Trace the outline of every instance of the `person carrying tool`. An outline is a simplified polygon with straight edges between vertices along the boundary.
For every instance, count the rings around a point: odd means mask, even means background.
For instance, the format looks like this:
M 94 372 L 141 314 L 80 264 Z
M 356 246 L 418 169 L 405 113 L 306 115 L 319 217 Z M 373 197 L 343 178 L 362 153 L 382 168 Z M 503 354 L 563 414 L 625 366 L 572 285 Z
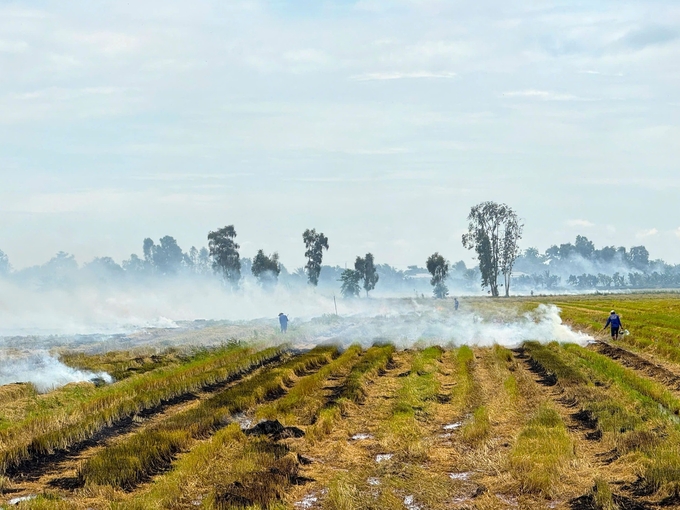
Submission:
M 612 310 L 603 329 L 603 332 L 607 327 L 611 327 L 611 335 L 612 339 L 617 340 L 619 335 L 619 333 L 622 327 L 621 320 L 614 310 Z

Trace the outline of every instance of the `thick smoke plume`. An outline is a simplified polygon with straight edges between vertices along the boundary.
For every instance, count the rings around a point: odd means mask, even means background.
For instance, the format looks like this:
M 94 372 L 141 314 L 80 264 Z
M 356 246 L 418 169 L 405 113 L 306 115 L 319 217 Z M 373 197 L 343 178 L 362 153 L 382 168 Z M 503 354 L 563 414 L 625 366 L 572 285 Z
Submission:
M 315 333 L 318 339 L 346 344 L 357 342 L 367 345 L 377 341 L 389 341 L 404 349 L 418 343 L 425 344 L 487 346 L 496 344 L 515 348 L 525 341 L 548 342 L 552 341 L 576 343 L 584 345 L 593 340 L 589 335 L 574 331 L 561 320 L 558 307 L 551 305 L 539 305 L 535 311 L 519 315 L 510 309 L 497 310 L 490 314 L 482 314 L 471 311 L 452 312 L 448 307 L 438 308 L 419 303 L 414 300 L 409 307 L 386 305 L 374 315 L 369 317 L 364 314 L 331 320 L 327 327 L 320 327 Z
M 33 384 L 39 392 L 45 392 L 72 382 L 88 381 L 98 378 L 110 383 L 112 379 L 110 375 L 103 372 L 95 373 L 75 369 L 65 365 L 45 351 L 26 354 L 7 355 L 0 352 L 0 385 L 18 382 L 28 382 Z
M 425 344 L 486 346 L 496 344 L 513 347 L 527 340 L 587 343 L 590 337 L 572 330 L 562 322 L 557 307 L 541 305 L 531 313 L 521 313 L 499 301 L 462 299 L 461 310 L 454 310 L 452 300 L 434 300 L 430 298 L 380 298 L 342 299 L 321 289 L 280 285 L 267 290 L 251 281 L 244 281 L 239 290 L 230 293 L 215 279 L 186 280 L 179 278 L 149 282 L 145 285 L 57 286 L 38 289 L 0 280 L 0 384 L 15 382 L 32 382 L 41 392 L 71 382 L 91 380 L 94 376 L 110 380 L 106 374 L 95 374 L 69 368 L 49 353 L 65 349 L 92 352 L 149 347 L 161 350 L 169 346 L 213 345 L 234 339 L 274 343 L 288 342 L 299 347 L 309 347 L 324 342 L 370 345 L 375 342 L 392 342 L 402 348 Z M 285 312 L 291 319 L 288 334 L 279 333 L 277 315 Z

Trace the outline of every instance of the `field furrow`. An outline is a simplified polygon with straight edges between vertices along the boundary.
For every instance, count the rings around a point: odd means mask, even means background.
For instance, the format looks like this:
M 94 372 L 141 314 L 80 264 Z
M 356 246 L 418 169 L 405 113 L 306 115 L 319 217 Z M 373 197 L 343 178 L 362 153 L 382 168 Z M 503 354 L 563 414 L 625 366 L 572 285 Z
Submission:
M 79 476 L 81 466 L 104 449 L 128 441 L 137 434 L 141 434 L 176 415 L 194 408 L 213 395 L 220 393 L 261 372 L 283 362 L 280 355 L 264 360 L 261 364 L 253 366 L 218 383 L 212 384 L 198 391 L 181 395 L 154 408 L 148 409 L 114 424 L 90 439 L 74 446 L 58 455 L 47 456 L 34 463 L 11 479 L 12 485 L 11 497 L 15 498 L 47 491 L 66 494 L 82 486 L 82 481 Z
M 294 425 L 314 422 L 321 408 L 330 404 L 348 375 L 360 360 L 361 348 L 354 346 L 317 370 L 311 370 L 290 381 L 286 395 L 276 395 L 275 399 L 240 411 L 237 422 L 230 424 L 210 438 L 197 441 L 193 447 L 179 456 L 170 472 L 157 478 L 130 496 L 121 498 L 121 508 L 146 508 L 149 501 L 161 501 L 163 507 L 192 508 L 195 501 L 203 501 L 212 508 L 220 508 L 243 503 L 265 505 L 283 498 L 284 492 L 297 483 L 303 483 L 305 478 L 299 475 L 300 465 L 306 461 L 293 450 L 293 444 L 303 440 L 304 431 Z M 259 418 L 267 418 L 254 427 L 250 426 Z M 193 490 L 188 494 L 184 489 L 188 486 Z
M 567 343 L 550 342 L 551 337 L 582 339 L 565 331 L 551 307 L 550 322 L 533 309 L 542 298 L 497 300 L 465 298 L 463 312 L 452 310 L 450 321 L 464 330 L 468 322 L 490 334 L 479 345 L 454 345 L 443 339 L 418 341 L 402 350 L 387 342 L 368 347 L 323 345 L 293 352 L 289 347 L 261 348 L 236 343 L 205 350 L 168 351 L 166 355 L 124 350 L 94 355 L 71 354 L 63 359 L 93 372 L 104 366 L 119 375 L 115 383 L 100 387 L 87 383 L 66 386 L 41 396 L 28 384 L 6 385 L 0 393 L 0 500 L 30 495 L 18 508 L 53 510 L 227 509 L 232 510 L 389 510 L 499 509 L 642 510 L 680 507 L 680 322 L 673 313 L 680 310 L 680 298 L 664 296 L 575 296 L 546 301 L 560 305 L 565 322 L 602 339 L 601 325 L 612 307 L 619 312 L 631 333 L 618 341 Z M 305 346 L 314 342 L 314 334 L 331 324 L 340 327 L 345 319 L 336 315 L 309 322 L 304 337 Z M 521 338 L 543 338 L 507 348 L 492 344 L 496 330 L 501 339 L 526 327 Z M 446 314 L 447 300 L 436 300 L 437 314 Z
M 66 452 L 101 436 L 105 437 L 117 428 L 119 424 L 129 420 L 140 413 L 153 412 L 182 399 L 192 392 L 224 382 L 268 360 L 279 358 L 286 349 L 276 347 L 259 351 L 250 347 L 229 346 L 210 353 L 201 353 L 185 364 L 167 369 L 163 368 L 96 389 L 90 385 L 69 387 L 38 397 L 38 411 L 32 411 L 23 418 L 0 432 L 0 472 L 6 475 L 15 476 L 38 469 L 41 465 L 63 457 Z
M 597 500 L 606 500 L 625 508 L 651 508 L 668 501 L 668 492 L 680 479 L 674 466 L 673 449 L 665 446 L 664 439 L 678 436 L 677 421 L 665 406 L 675 408 L 676 400 L 663 386 L 640 376 L 605 356 L 574 345 L 560 347 L 555 344 L 550 346 L 528 343 L 523 351 L 526 355 L 526 366 L 539 377 L 538 382 L 549 388 L 554 405 L 570 428 L 576 456 L 585 474 L 582 480 L 591 483 L 591 488 L 578 483 L 578 477 L 571 482 L 584 493 L 570 500 L 571 508 L 592 508 Z M 571 471 L 566 478 L 573 476 Z M 664 461 L 658 460 L 665 455 Z
M 680 392 L 680 375 L 674 370 L 659 363 L 653 361 L 641 355 L 603 341 L 598 341 L 595 345 L 598 352 L 614 360 L 618 361 L 625 366 L 640 371 L 676 392 Z

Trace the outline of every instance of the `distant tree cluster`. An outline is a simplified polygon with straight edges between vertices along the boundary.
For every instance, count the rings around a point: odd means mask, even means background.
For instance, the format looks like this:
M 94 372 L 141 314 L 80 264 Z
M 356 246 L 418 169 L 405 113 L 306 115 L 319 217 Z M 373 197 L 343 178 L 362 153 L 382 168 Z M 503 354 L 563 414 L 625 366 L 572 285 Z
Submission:
M 622 246 L 605 246 L 599 249 L 585 236 L 577 235 L 574 242 L 551 246 L 542 254 L 535 248 L 528 248 L 517 258 L 516 267 L 521 274 L 516 278 L 517 284 L 525 288 L 552 290 L 563 287 L 563 282 L 568 286 L 581 290 L 594 289 L 656 288 L 673 288 L 680 287 L 680 266 L 672 266 L 660 260 L 650 260 L 650 254 L 644 246 L 634 246 L 629 249 Z
M 403 293 L 414 292 L 416 296 L 423 295 L 429 283 L 434 297 L 442 299 L 449 295 L 449 284 L 459 289 L 486 289 L 494 297 L 499 296 L 502 288 L 507 297 L 512 283 L 522 289 L 553 291 L 566 288 L 580 289 L 680 288 L 680 265 L 672 266 L 660 260 L 650 260 L 650 254 L 644 246 L 623 247 L 607 246 L 598 249 L 587 237 L 578 235 L 574 242 L 551 246 L 543 253 L 532 246 L 521 252 L 518 244 L 522 237 L 523 225 L 514 210 L 505 204 L 483 202 L 472 207 L 468 216 L 468 230 L 462 237 L 462 245 L 476 254 L 478 266 L 468 268 L 464 262 L 451 263 L 439 252 L 433 253 L 425 262 L 425 267 L 413 265 L 402 271 L 386 264 L 377 264 L 372 253 L 356 257 L 353 268 L 323 265 L 324 253 L 329 250 L 329 238 L 315 229 L 306 229 L 302 234 L 306 265 L 289 274 L 276 253 L 267 254 L 262 248 L 251 258 L 241 256 L 234 224 L 208 232 L 207 247 L 192 247 L 185 253 L 172 236 L 166 235 L 156 242 L 150 238 L 143 239 L 141 257 L 133 254 L 119 266 L 111 257 L 98 257 L 79 268 L 74 256 L 60 251 L 45 264 L 14 271 L 6 254 L 0 250 L 0 277 L 27 281 L 36 286 L 62 286 L 82 279 L 100 282 L 131 281 L 150 278 L 199 277 L 219 277 L 228 288 L 237 289 L 244 278 L 252 278 L 264 289 L 270 290 L 283 280 L 286 285 L 308 285 L 338 288 L 344 298 L 357 298 L 364 290 L 366 297 L 377 287 Z
M 505 204 L 487 201 L 472 207 L 468 216 L 468 232 L 462 236 L 462 243 L 465 248 L 476 251 L 478 263 L 478 271 L 466 269 L 464 263 L 458 269 L 464 271 L 464 277 L 471 281 L 480 275 L 482 288 L 490 288 L 489 293 L 494 297 L 499 297 L 499 286 L 504 286 L 506 298 L 509 294 L 513 267 L 520 252 L 518 243 L 522 236 L 523 226 L 514 210 Z M 450 268 L 449 264 L 440 253 L 436 252 L 427 259 L 426 266 L 432 277 L 430 282 L 433 287 L 433 293 L 436 298 L 445 298 L 448 294 L 448 288 L 445 283 Z
M 357 256 L 355 262 L 354 269 L 347 269 L 343 271 L 339 279 L 342 283 L 341 288 L 341 294 L 347 298 L 358 297 L 362 286 L 365 291 L 368 298 L 369 292 L 374 289 L 380 278 L 374 262 L 374 255 L 368 252 L 364 257 Z

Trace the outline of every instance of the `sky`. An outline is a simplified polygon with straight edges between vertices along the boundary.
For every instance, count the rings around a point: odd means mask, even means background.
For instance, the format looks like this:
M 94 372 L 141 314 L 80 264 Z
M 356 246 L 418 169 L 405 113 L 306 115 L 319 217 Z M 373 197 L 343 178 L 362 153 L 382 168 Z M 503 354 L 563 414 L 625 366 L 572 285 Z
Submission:
M 303 230 L 313 227 L 329 236 L 328 263 L 342 265 L 369 251 L 381 262 L 402 266 L 420 264 L 436 250 L 451 260 L 473 260 L 460 243 L 470 207 L 486 199 L 509 204 L 525 222 L 522 247 L 535 246 L 542 250 L 585 234 L 598 245 L 646 245 L 653 257 L 680 264 L 680 3 L 673 0 L 528 0 L 523 2 L 435 0 L 276 0 L 99 2 L 39 0 L 19 3 L 0 0 L 0 246 L 16 269 L 44 262 L 62 249 L 84 263 L 97 256 L 111 256 L 119 262 L 142 249 L 142 239 L 173 235 L 185 250 L 206 245 L 207 232 L 232 223 L 236 228 L 242 256 L 277 251 L 288 268 L 304 265 Z

